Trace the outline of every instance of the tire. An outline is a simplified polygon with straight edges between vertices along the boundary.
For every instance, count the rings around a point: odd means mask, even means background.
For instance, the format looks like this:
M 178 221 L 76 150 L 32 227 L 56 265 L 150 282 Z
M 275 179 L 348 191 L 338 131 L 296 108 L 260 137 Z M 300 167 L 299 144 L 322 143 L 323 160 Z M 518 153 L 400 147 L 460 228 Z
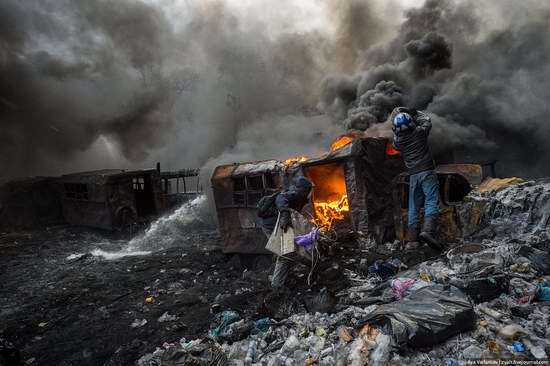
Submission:
M 116 223 L 115 223 L 117 230 L 121 231 L 126 228 L 137 225 L 138 222 L 136 213 L 129 207 L 121 207 L 117 209 L 115 217 L 116 217 Z

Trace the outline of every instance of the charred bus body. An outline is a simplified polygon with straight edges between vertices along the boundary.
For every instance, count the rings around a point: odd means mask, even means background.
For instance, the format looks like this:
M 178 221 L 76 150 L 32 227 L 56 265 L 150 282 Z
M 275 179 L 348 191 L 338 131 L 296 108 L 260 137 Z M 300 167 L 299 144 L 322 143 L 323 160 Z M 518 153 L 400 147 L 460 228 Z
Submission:
M 438 229 L 436 233 L 437 239 L 443 242 L 466 237 L 475 231 L 482 219 L 485 209 L 485 200 L 471 200 L 465 201 L 466 196 L 472 191 L 475 185 L 479 185 L 483 179 L 483 173 L 482 166 L 477 164 L 451 164 L 435 166 L 439 182 L 439 206 Z M 401 173 L 394 182 L 394 199 L 396 203 L 394 213 L 396 236 L 401 241 L 409 241 L 408 225 L 409 177 L 408 173 Z M 422 208 L 419 214 L 423 215 L 424 210 Z
M 211 177 L 223 253 L 252 254 L 265 254 L 266 239 L 260 229 L 260 220 L 256 215 L 256 205 L 260 198 L 277 190 L 291 187 L 296 177 L 302 175 L 312 180 L 315 185 L 311 201 L 302 212 L 306 217 L 314 219 L 317 224 L 323 225 L 322 216 L 330 212 L 331 203 L 341 208 L 344 201 L 347 206 L 332 223 L 334 229 L 351 230 L 359 234 L 371 244 L 380 244 L 397 239 L 402 241 L 408 239 L 407 223 L 408 213 L 408 175 L 401 155 L 391 147 L 391 140 L 384 138 L 358 138 L 317 159 L 308 159 L 286 167 L 284 162 L 274 160 L 218 166 Z M 484 209 L 483 201 L 465 203 L 464 199 L 472 189 L 472 185 L 480 183 L 482 178 L 481 166 L 474 164 L 453 164 L 436 167 L 440 184 L 440 221 L 438 237 L 443 240 L 465 237 L 479 225 Z
M 240 254 L 270 254 L 265 249 L 266 239 L 261 229 L 260 220 L 256 214 L 256 206 L 259 200 L 265 195 L 273 194 L 285 186 L 284 181 L 286 175 L 284 171 L 284 164 L 278 161 L 272 160 L 252 163 L 244 163 L 219 166 L 214 170 L 211 180 L 215 203 L 219 230 L 221 237 L 223 252 L 229 254 L 233 253 Z
M 147 170 L 102 170 L 65 175 L 60 178 L 60 197 L 64 223 L 93 227 L 112 231 L 122 229 L 148 220 L 164 212 L 166 208 L 164 202 L 162 186 L 160 175 L 156 169 Z
M 160 163 L 156 169 L 132 170 L 112 169 L 82 172 L 55 177 L 46 177 L 24 178 L 8 182 L 0 188 L 0 227 L 7 229 L 30 228 L 64 223 L 74 225 L 92 227 L 110 231 L 119 231 L 137 224 L 146 224 L 153 218 L 163 214 L 168 209 L 175 209 L 191 199 L 203 194 L 199 169 L 182 169 L 170 172 L 160 172 Z
M 374 241 L 382 241 L 394 236 L 392 180 L 405 169 L 402 160 L 399 156 L 388 154 L 387 147 L 388 140 L 384 138 L 365 138 L 354 140 L 340 148 L 317 159 L 310 159 L 288 167 L 282 162 L 275 160 L 218 166 L 215 170 L 211 179 L 222 243 L 223 253 L 265 254 L 266 239 L 260 229 L 260 220 L 256 215 L 256 205 L 262 196 L 291 187 L 297 176 L 306 176 L 315 183 L 311 201 L 302 211 L 305 216 L 321 223 L 321 216 L 332 213 L 331 208 L 339 206 L 338 219 L 333 219 L 332 224 L 346 230 L 363 231 L 370 233 Z M 342 206 L 347 201 L 347 207 Z

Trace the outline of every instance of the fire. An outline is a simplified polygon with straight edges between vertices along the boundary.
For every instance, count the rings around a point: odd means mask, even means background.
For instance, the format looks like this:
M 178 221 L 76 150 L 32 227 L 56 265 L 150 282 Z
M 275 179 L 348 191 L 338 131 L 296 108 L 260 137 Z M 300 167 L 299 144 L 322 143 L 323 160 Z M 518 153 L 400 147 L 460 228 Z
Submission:
M 336 162 L 315 166 L 311 166 L 305 167 L 306 176 L 313 181 L 315 185 L 313 189 L 313 204 L 316 218 L 310 220 L 323 231 L 327 231 L 331 229 L 335 220 L 345 220 L 345 213 L 349 211 L 348 196 L 347 194 L 344 170 L 342 163 Z
M 349 212 L 349 207 L 348 198 L 346 194 L 344 194 L 339 201 L 323 202 L 314 202 L 314 207 L 316 215 L 316 219 L 310 220 L 324 232 L 330 230 L 332 226 L 334 220 L 344 220 L 344 212 Z
M 393 155 L 397 155 L 401 154 L 401 152 L 393 147 L 393 145 L 391 141 L 388 141 L 386 144 L 386 155 L 393 156 Z
M 294 165 L 299 163 L 307 161 L 310 158 L 303 156 L 299 157 L 296 157 L 290 158 L 284 161 L 284 164 L 285 168 L 289 168 Z
M 353 138 L 352 138 L 348 136 L 342 136 L 334 142 L 331 146 L 331 151 L 333 151 L 337 150 L 342 147 L 353 141 Z

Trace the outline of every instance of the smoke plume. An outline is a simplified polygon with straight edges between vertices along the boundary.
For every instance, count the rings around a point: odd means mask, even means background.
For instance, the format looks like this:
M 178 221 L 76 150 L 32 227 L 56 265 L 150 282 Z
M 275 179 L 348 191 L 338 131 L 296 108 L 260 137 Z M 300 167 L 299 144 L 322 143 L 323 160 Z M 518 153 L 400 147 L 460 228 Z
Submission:
M 417 8 L 403 9 L 398 1 L 361 0 L 313 2 L 283 1 L 202 1 L 111 0 L 89 1 L 62 0 L 24 1 L 8 0 L 0 2 L 0 143 L 2 147 L 0 182 L 20 176 L 57 175 L 73 171 L 115 167 L 129 168 L 150 167 L 160 160 L 164 169 L 212 166 L 219 162 L 288 157 L 294 154 L 315 153 L 344 129 L 367 130 L 369 135 L 388 133 L 387 116 L 397 104 L 426 109 L 434 121 L 432 144 L 436 152 L 454 148 L 460 160 L 499 158 L 507 173 L 533 175 L 550 174 L 547 163 L 550 147 L 543 141 L 550 131 L 544 119 L 548 112 L 550 29 L 549 5 L 543 0 L 484 2 L 469 0 L 429 0 Z
M 98 1 L 48 0 L 33 2 L 9 0 L 0 3 L 0 140 L 4 151 L 0 159 L 3 168 L 0 181 L 24 175 L 52 175 L 99 168 L 152 166 L 160 160 L 165 168 L 198 167 L 236 144 L 235 138 L 244 127 L 255 121 L 287 114 L 299 115 L 303 107 L 317 104 L 318 87 L 323 77 L 331 72 L 353 72 L 357 51 L 381 40 L 386 28 L 376 18 L 368 3 L 353 1 L 340 7 L 331 1 L 322 6 L 304 8 L 294 1 L 264 2 L 197 1 L 164 3 L 151 0 L 104 0 Z M 328 13 L 332 19 L 330 26 L 310 25 L 315 19 L 308 9 L 316 10 L 325 19 Z M 376 34 L 353 31 L 368 24 L 381 30 Z
M 550 96 L 550 3 L 532 0 L 520 5 L 512 1 L 491 2 L 438 0 L 428 0 L 420 7 L 406 11 L 404 20 L 393 37 L 368 47 L 361 55 L 361 71 L 352 76 L 329 76 L 323 81 L 319 108 L 341 120 L 347 129 L 368 130 L 374 127 L 383 132 L 377 125 L 386 122 L 393 108 L 403 105 L 427 111 L 432 118 L 434 126 L 431 141 L 435 153 L 453 150 L 458 161 L 463 162 L 499 159 L 500 173 L 539 176 L 550 174 L 550 166 L 544 163 L 550 156 L 550 146 L 544 142 L 550 131 L 550 126 L 545 120 L 549 110 L 547 101 Z

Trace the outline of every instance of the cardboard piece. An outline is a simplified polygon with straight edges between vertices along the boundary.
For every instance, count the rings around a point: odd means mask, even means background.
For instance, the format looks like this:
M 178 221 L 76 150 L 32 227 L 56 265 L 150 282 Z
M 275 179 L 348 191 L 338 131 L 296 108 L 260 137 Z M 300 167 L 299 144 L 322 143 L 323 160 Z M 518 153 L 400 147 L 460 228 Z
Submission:
M 285 234 L 280 227 L 280 213 L 278 217 L 275 228 L 267 243 L 266 248 L 268 250 L 279 256 L 302 263 L 306 265 L 311 266 L 313 260 L 317 260 L 318 254 L 316 250 L 314 249 L 311 254 L 303 247 L 295 246 L 294 237 L 308 234 L 310 232 L 316 227 L 299 213 L 294 210 L 291 210 L 291 217 L 293 228 L 288 228 Z

